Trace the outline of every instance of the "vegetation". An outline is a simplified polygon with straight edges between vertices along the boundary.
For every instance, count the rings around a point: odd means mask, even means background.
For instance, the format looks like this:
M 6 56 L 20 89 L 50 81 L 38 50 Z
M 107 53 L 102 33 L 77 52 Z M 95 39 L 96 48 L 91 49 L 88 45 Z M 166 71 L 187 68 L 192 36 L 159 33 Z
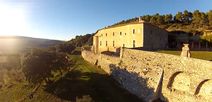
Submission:
M 191 57 L 194 58 L 206 60 L 212 61 L 212 52 L 208 51 L 191 51 Z M 179 56 L 181 53 L 181 51 L 159 51 L 160 53 L 164 53 L 168 54 L 177 55 Z
M 60 52 L 70 53 L 69 54 L 74 53 L 74 50 L 77 48 L 84 46 L 91 46 L 92 44 L 92 38 L 93 34 L 87 34 L 85 35 L 77 36 L 73 39 L 71 39 L 71 40 L 57 46 L 56 45 L 56 49 Z
M 133 102 L 138 102 L 140 101 L 136 96 L 132 95 L 123 89 L 119 87 L 119 84 L 111 78 L 101 69 L 94 66 L 83 60 L 81 56 L 79 55 L 69 55 L 70 60 L 75 62 L 70 71 L 67 72 L 60 76 L 60 78 L 53 78 L 52 80 L 53 82 L 44 86 L 45 87 L 39 87 L 36 92 L 32 96 L 30 95 L 34 90 L 36 86 L 28 84 L 20 83 L 16 85 L 9 87 L 0 89 L 0 101 L 14 101 L 35 102 L 42 101 L 51 102 L 60 101 L 67 102 L 65 101 L 87 102 Z
M 39 49 L 34 49 L 33 52 L 25 54 L 24 58 L 23 59 L 23 63 L 22 68 L 23 72 L 26 77 L 27 81 L 31 82 L 29 83 L 37 84 L 42 82 L 45 81 L 46 83 L 51 82 L 50 77 L 54 76 L 54 72 L 55 72 L 59 71 L 62 75 L 62 72 L 67 71 L 68 71 L 71 66 L 72 62 L 68 60 L 68 55 L 67 57 L 65 53 L 60 53 L 52 51 L 45 50 Z
M 71 41 L 65 42 L 73 45 L 76 47 L 81 47 L 87 45 L 92 45 L 92 40 L 93 42 L 92 38 L 93 34 L 88 34 L 84 35 L 77 36 L 73 39 L 69 40 Z
M 212 29 L 212 10 L 211 10 L 207 12 L 201 12 L 198 10 L 193 11 L 195 12 L 190 12 L 186 10 L 182 12 L 178 12 L 178 13 L 174 15 L 170 14 L 166 14 L 162 15 L 158 13 L 157 13 L 153 15 L 145 15 L 140 17 L 145 21 L 158 26 L 164 29 L 166 29 L 172 33 L 172 32 L 183 33 L 183 34 L 186 33 L 189 35 L 189 41 L 185 41 L 187 42 L 192 41 L 200 41 L 201 43 L 205 42 L 209 42 L 207 46 L 211 46 L 210 42 L 211 43 L 212 41 L 211 36 L 208 36 L 202 37 L 203 31 L 207 29 Z M 92 45 L 92 37 L 95 33 L 91 34 L 87 34 L 82 36 L 77 36 L 73 39 L 64 43 L 65 44 L 61 44 L 56 47 L 58 51 L 65 52 L 70 54 L 73 53 L 73 52 L 75 48 L 84 46 L 88 45 Z M 105 28 L 107 28 L 114 27 L 124 25 L 133 23 L 137 23 L 139 19 L 136 17 L 134 18 L 133 18 L 119 22 Z M 175 36 L 169 36 L 170 38 L 173 37 L 175 37 L 171 39 L 176 39 L 176 36 L 180 36 L 179 34 Z
M 94 66 L 83 60 L 80 56 L 80 47 L 92 45 L 92 38 L 93 34 L 87 34 L 83 36 L 77 36 L 73 39 L 64 43 L 44 49 L 35 49 L 30 52 L 25 52 L 24 56 L 20 55 L 14 56 L 5 64 L 0 64 L 0 101 L 4 102 L 11 101 L 24 101 L 28 102 L 49 101 L 62 101 L 91 102 L 95 101 L 98 102 L 139 102 L 140 100 L 136 97 L 130 94 L 125 90 L 119 87 L 120 85 L 109 76 L 101 69 Z M 162 15 L 159 14 L 142 16 L 142 19 L 153 24 L 158 25 L 163 28 L 167 29 L 171 31 L 179 30 L 191 33 L 195 33 L 201 31 L 205 29 L 209 29 L 212 25 L 212 10 L 206 13 L 198 11 L 190 12 L 185 10 L 184 12 L 179 12 L 175 15 L 170 14 Z M 207 60 L 212 60 L 212 52 L 202 51 L 191 51 L 191 57 L 196 58 Z M 119 26 L 130 23 L 134 23 L 138 22 L 138 18 L 133 18 L 128 20 L 119 22 L 109 27 Z M 180 55 L 180 51 L 160 51 L 158 52 L 179 55 Z M 212 37 L 208 38 L 202 37 L 202 39 L 210 42 Z M 56 44 L 47 41 L 48 42 L 47 46 Z M 41 45 L 36 47 L 45 47 L 45 43 Z M 27 48 L 24 44 L 22 48 Z M 38 41 L 43 41 L 46 43 L 43 39 Z
M 74 101 L 75 101 L 76 96 L 78 98 L 82 98 L 86 96 L 91 98 L 93 101 L 98 102 L 138 102 L 139 100 L 138 98 L 130 94 L 126 91 L 119 87 L 117 83 L 111 78 L 101 69 L 96 67 L 85 61 L 78 55 L 72 55 L 69 57 L 76 62 L 73 70 L 65 75 L 61 80 L 59 80 L 53 84 L 52 84 L 48 87 L 47 91 L 54 94 L 63 99 Z M 57 90 L 57 89 L 61 89 L 62 90 Z
M 24 78 L 24 76 L 21 70 L 20 62 L 20 58 L 19 55 L 0 55 L 0 90 L 3 87 L 10 87 L 12 86 L 17 84 L 15 83 L 23 82 Z
M 146 22 L 150 23 L 168 31 L 169 31 L 169 36 L 168 34 L 169 39 L 169 43 L 168 44 L 169 48 L 175 49 L 178 47 L 177 44 L 186 43 L 194 44 L 194 49 L 198 49 L 211 48 L 212 44 L 212 38 L 210 35 L 206 36 L 203 36 L 203 32 L 206 30 L 212 30 L 212 10 L 211 10 L 207 12 L 202 12 L 198 10 L 191 12 L 185 10 L 182 12 L 177 12 L 175 15 L 171 14 L 162 14 L 162 15 L 158 13 L 151 15 L 144 15 L 140 18 Z M 122 26 L 122 25 L 138 23 L 139 19 L 138 17 L 137 17 L 126 20 L 123 20 L 110 26 L 106 27 L 105 28 L 105 29 L 113 27 Z M 193 43 L 199 43 L 202 45 L 201 48 L 197 47 L 198 46 Z
M 205 36 L 201 36 L 201 39 L 208 42 L 212 42 L 212 33 L 211 35 Z
M 144 21 L 151 23 L 160 27 L 166 29 L 170 31 L 182 31 L 195 34 L 195 33 L 200 32 L 206 29 L 211 29 L 212 27 L 212 10 L 209 11 L 205 13 L 203 12 L 198 11 L 200 10 L 195 10 L 194 12 L 190 12 L 186 10 L 183 12 L 179 12 L 176 14 L 175 15 L 169 14 L 159 15 L 161 14 L 157 13 L 153 15 L 147 15 L 141 16 Z M 112 27 L 126 24 L 138 22 L 138 17 L 126 20 L 124 20 L 122 21 L 117 23 L 110 26 L 108 27 Z
M 129 102 L 132 100 L 135 102 L 140 101 L 137 97 L 130 94 L 123 89 L 119 87 L 119 85 L 102 70 L 91 65 L 85 61 L 78 55 L 71 55 L 67 56 L 67 53 L 76 54 L 81 54 L 75 52 L 80 52 L 80 47 L 90 45 L 92 44 L 92 35 L 89 34 L 84 36 L 78 36 L 74 39 L 62 44 L 44 49 L 32 49 L 25 52 L 25 54 L 18 55 L 16 60 L 18 69 L 16 70 L 15 66 L 9 66 L 7 72 L 11 73 L 4 73 L 2 70 L 3 76 L 0 81 L 0 101 L 16 101 L 20 102 L 24 101 L 26 102 L 49 101 L 61 101 L 92 102 L 96 101 L 107 102 L 116 102 L 118 101 Z M 21 81 L 17 81 L 9 80 L 13 77 L 21 78 Z M 9 83 L 4 82 L 6 78 Z M 14 69 L 14 71 L 9 70 L 9 68 Z M 7 79 L 5 75 L 10 75 Z M 9 64 L 12 61 L 8 61 Z M 18 70 L 20 73 L 17 73 Z

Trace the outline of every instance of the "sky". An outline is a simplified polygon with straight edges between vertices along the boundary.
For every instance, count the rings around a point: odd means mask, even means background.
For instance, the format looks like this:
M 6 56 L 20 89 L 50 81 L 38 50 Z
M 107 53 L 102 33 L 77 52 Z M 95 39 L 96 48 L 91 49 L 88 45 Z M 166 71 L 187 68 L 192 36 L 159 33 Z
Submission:
M 111 25 L 122 20 L 149 14 L 153 14 L 157 13 L 164 14 L 175 14 L 179 11 L 183 12 L 185 10 L 191 11 L 198 10 L 205 12 L 212 10 L 212 0 L 0 0 L 0 36 L 26 36 L 31 37 L 52 39 L 63 40 L 69 40 L 77 35 L 82 35 L 96 32 L 97 30 L 109 25 Z

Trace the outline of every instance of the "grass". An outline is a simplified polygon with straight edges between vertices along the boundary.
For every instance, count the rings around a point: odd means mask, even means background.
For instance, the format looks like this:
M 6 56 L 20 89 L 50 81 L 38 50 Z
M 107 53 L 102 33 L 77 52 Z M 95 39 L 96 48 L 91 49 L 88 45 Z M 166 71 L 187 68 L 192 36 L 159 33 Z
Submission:
M 76 55 L 72 55 L 71 57 L 75 62 L 76 63 L 73 70 L 65 76 L 60 80 L 49 86 L 48 85 L 47 91 L 52 94 L 53 94 L 62 99 L 72 101 L 76 101 L 76 98 L 82 98 L 85 96 L 89 96 L 93 101 L 98 102 L 139 102 L 140 100 L 135 96 L 131 94 L 125 90 L 119 87 L 119 84 L 104 72 L 102 69 L 98 68 L 83 60 L 80 56 Z M 56 89 L 60 89 L 59 91 Z
M 194 58 L 206 60 L 212 61 L 212 51 L 191 51 L 191 57 Z M 176 55 L 180 56 L 181 51 L 159 51 L 157 52 L 169 54 Z
M 31 100 L 27 95 L 28 95 L 32 92 L 33 88 L 33 87 L 26 85 L 22 84 L 24 83 L 20 83 L 16 85 L 9 88 L 3 89 L 0 90 L 0 102 L 24 102 L 19 100 L 22 100 L 23 98 L 27 98 L 23 101 L 26 102 L 59 102 L 62 100 L 58 98 L 53 95 L 50 94 L 46 92 L 41 88 L 40 88 Z
M 30 98 L 25 96 L 30 95 L 31 91 L 32 93 L 33 87 L 20 83 L 11 87 L 4 89 L 0 89 L 0 102 L 15 102 L 18 100 L 25 98 L 24 102 L 67 102 L 65 101 L 72 102 L 138 102 L 142 101 L 140 100 L 135 96 L 131 94 L 125 90 L 119 87 L 119 84 L 108 75 L 101 69 L 96 67 L 85 61 L 84 61 L 80 55 L 70 55 L 70 57 L 75 63 L 73 69 L 64 75 L 60 78 L 54 79 L 56 80 L 55 82 L 44 87 L 40 87 L 36 93 L 34 94 L 33 98 Z

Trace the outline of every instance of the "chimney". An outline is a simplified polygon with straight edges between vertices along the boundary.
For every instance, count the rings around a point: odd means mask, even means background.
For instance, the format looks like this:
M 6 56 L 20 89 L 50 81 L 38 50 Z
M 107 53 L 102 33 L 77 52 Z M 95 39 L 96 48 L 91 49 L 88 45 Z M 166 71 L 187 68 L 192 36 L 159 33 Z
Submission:
M 142 21 L 142 16 L 137 17 L 139 18 L 139 23 L 143 23 L 144 21 L 143 19 Z

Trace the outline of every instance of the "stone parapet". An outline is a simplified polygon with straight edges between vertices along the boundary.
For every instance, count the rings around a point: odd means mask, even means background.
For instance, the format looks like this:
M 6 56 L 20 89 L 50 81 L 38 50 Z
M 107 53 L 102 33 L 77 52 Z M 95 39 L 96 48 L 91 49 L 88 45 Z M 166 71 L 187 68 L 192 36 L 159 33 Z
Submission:
M 121 57 L 111 56 L 103 54 L 97 55 L 89 51 L 82 51 L 82 57 L 86 60 L 93 64 L 95 64 L 99 66 L 103 69 L 121 84 L 123 88 L 127 89 L 128 91 L 144 100 L 145 101 L 149 101 L 154 98 L 158 87 L 162 86 L 162 92 L 160 98 L 163 100 L 167 100 L 171 102 L 200 102 L 198 101 L 206 102 L 212 99 L 212 62 L 198 59 L 183 57 L 172 55 L 153 52 L 138 50 L 126 49 L 121 50 Z M 162 70 L 164 74 L 162 78 L 163 80 L 162 84 L 159 84 L 161 77 Z

